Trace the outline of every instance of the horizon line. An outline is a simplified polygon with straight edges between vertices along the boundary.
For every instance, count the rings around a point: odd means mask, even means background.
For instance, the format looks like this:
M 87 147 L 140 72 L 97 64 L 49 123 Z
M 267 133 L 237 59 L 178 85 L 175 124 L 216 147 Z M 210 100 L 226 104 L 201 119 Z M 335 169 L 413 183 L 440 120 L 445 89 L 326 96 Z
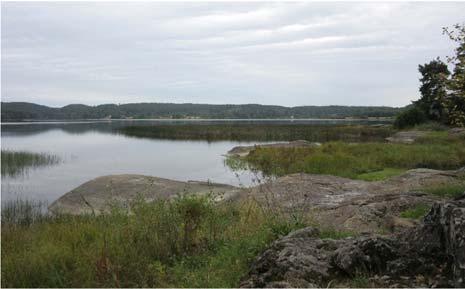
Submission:
M 273 104 L 247 103 L 238 104 L 226 103 L 222 104 L 204 103 L 182 102 L 139 102 L 117 103 L 104 103 L 92 105 L 88 104 L 80 103 L 71 103 L 66 105 L 58 106 L 54 106 L 32 102 L 24 101 L 1 101 L 1 104 L 6 103 L 23 103 L 32 104 L 49 107 L 50 108 L 63 108 L 68 106 L 77 105 L 81 105 L 91 107 L 96 107 L 106 105 L 115 105 L 117 106 L 133 104 L 158 104 L 193 105 L 200 105 L 223 106 L 244 106 L 248 105 L 271 106 L 288 108 L 305 107 L 375 107 L 398 108 L 403 108 L 409 105 L 401 106 L 374 105 L 345 105 L 341 104 L 319 105 L 307 105 L 289 106 Z

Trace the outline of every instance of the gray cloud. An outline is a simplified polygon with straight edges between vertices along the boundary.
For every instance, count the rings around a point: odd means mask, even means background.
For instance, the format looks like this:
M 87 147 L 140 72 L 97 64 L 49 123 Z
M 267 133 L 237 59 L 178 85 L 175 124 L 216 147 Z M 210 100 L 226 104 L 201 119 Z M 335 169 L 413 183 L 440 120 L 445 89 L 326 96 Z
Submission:
M 148 2 L 52 3 L 2 2 L 2 101 L 27 101 L 56 106 L 72 103 L 94 104 L 136 102 L 253 103 L 288 105 L 325 105 L 329 104 L 402 106 L 419 97 L 417 66 L 437 56 L 443 57 L 452 53 L 453 45 L 441 32 L 441 27 L 464 21 L 465 3 L 452 2 L 374 3 L 301 2 L 295 3 L 236 2 L 188 3 Z

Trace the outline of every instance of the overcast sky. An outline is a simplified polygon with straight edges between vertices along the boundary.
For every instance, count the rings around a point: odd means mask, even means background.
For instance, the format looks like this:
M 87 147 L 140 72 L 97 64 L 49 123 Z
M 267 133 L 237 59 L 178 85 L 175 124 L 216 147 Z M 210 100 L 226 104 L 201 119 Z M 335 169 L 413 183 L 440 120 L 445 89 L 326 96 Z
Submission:
M 91 104 L 140 102 L 245 103 L 275 104 L 288 106 L 305 105 L 376 105 L 403 106 L 418 98 L 418 66 L 438 56 L 443 57 L 452 53 L 454 45 L 442 33 L 441 27 L 465 21 L 465 3 L 404 3 L 323 3 L 313 2 L 293 3 L 259 2 L 171 3 L 167 2 L 115 3 L 76 3 L 2 2 L 1 21 L 2 101 L 25 101 L 55 106 L 77 103 Z

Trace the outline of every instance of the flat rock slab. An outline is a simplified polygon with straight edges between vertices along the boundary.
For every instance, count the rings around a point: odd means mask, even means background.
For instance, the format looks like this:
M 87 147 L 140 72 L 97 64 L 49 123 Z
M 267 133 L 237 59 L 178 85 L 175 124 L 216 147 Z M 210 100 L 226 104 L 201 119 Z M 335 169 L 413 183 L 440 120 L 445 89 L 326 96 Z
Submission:
M 258 201 L 271 207 L 275 207 L 285 211 L 292 212 L 302 211 L 313 215 L 314 221 L 324 227 L 331 227 L 337 230 L 344 230 L 358 232 L 376 232 L 387 229 L 393 229 L 397 226 L 406 226 L 410 225 L 397 218 L 402 211 L 411 209 L 418 205 L 432 205 L 438 198 L 422 192 L 422 188 L 455 182 L 459 182 L 465 173 L 461 171 L 443 171 L 427 169 L 415 169 L 406 172 L 402 175 L 383 181 L 372 182 L 350 179 L 327 175 L 299 174 L 294 174 L 281 177 L 271 182 L 252 188 L 250 194 Z
M 284 148 L 307 147 L 316 147 L 322 145 L 318 143 L 314 143 L 303 140 L 298 140 L 296 141 L 286 142 L 280 143 L 264 144 L 260 145 L 242 146 L 237 146 L 232 149 L 228 151 L 228 155 L 234 156 L 238 156 L 242 157 L 246 156 L 253 150 L 259 147 L 262 148 Z
M 393 143 L 398 143 L 409 144 L 413 143 L 417 139 L 423 137 L 428 133 L 424 131 L 401 131 L 403 132 L 398 132 L 393 135 L 390 137 L 386 138 L 387 141 Z
M 75 214 L 90 213 L 98 213 L 109 210 L 112 203 L 124 204 L 128 204 L 140 195 L 144 200 L 151 201 L 162 198 L 171 198 L 178 195 L 189 194 L 196 194 L 201 195 L 212 194 L 218 198 L 218 200 L 234 198 L 240 190 L 234 186 L 205 182 L 191 181 L 185 182 L 149 176 L 129 174 L 117 175 L 102 176 L 85 183 L 64 195 L 50 205 L 48 210 L 55 212 Z

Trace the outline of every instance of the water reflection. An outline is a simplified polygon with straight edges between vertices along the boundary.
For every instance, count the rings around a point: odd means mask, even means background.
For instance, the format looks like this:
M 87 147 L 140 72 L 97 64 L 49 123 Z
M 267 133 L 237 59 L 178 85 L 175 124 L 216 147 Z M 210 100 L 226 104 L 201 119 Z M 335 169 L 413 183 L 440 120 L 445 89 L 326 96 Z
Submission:
M 25 178 L 30 170 L 36 168 L 58 164 L 62 160 L 57 156 L 44 153 L 32 153 L 24 151 L 17 151 L 3 150 L 2 148 L 1 155 L 1 174 L 2 178 L 6 176 L 18 178 L 19 177 Z
M 360 120 L 356 119 L 352 120 L 334 119 L 280 120 L 268 119 L 270 120 L 254 120 L 246 119 L 242 120 L 238 119 L 236 120 L 107 120 L 85 121 L 67 121 L 27 122 L 14 122 L 1 124 L 1 133 L 2 137 L 11 135 L 20 136 L 25 136 L 39 134 L 47 131 L 56 130 L 60 130 L 70 134 L 81 134 L 93 131 L 103 133 L 116 133 L 121 128 L 129 126 L 144 126 L 167 125 L 205 124 L 252 124 L 256 125 L 263 124 L 292 124 L 323 125 L 350 124 L 387 124 L 391 121 L 369 120 Z
M 87 181 L 103 175 L 114 174 L 143 174 L 184 181 L 195 180 L 248 186 L 253 184 L 257 177 L 255 173 L 246 170 L 234 171 L 224 164 L 224 154 L 234 146 L 255 144 L 260 142 L 224 141 L 209 142 L 200 140 L 177 140 L 134 138 L 115 133 L 118 128 L 131 125 L 147 125 L 168 124 L 172 125 L 200 123 L 222 123 L 226 121 L 211 120 L 199 122 L 187 121 L 158 121 L 103 121 L 27 123 L 13 123 L 2 124 L 2 150 L 23 151 L 57 156 L 61 161 L 51 166 L 37 166 L 24 176 L 8 175 L 2 176 L 2 202 L 19 198 L 51 202 L 67 192 Z M 340 121 L 330 120 L 324 121 L 318 120 L 292 121 L 292 123 L 326 124 L 342 123 Z M 252 123 L 291 123 L 281 120 L 268 120 L 255 122 L 247 120 L 233 122 Z
M 210 143 L 203 141 L 181 141 L 131 138 L 123 135 L 113 133 L 113 123 L 81 124 L 32 124 L 10 125 L 2 126 L 2 150 L 25 151 L 33 153 L 45 153 L 58 156 L 62 162 L 52 166 L 37 167 L 24 175 L 6 175 L 2 177 L 2 202 L 19 198 L 45 201 L 50 203 L 65 193 L 87 181 L 103 175 L 114 174 L 143 174 L 184 181 L 193 180 L 208 181 L 238 185 L 249 185 L 253 183 L 254 175 L 248 172 L 242 172 L 237 175 L 223 163 L 223 155 L 235 145 L 246 145 L 251 143 L 225 141 Z

